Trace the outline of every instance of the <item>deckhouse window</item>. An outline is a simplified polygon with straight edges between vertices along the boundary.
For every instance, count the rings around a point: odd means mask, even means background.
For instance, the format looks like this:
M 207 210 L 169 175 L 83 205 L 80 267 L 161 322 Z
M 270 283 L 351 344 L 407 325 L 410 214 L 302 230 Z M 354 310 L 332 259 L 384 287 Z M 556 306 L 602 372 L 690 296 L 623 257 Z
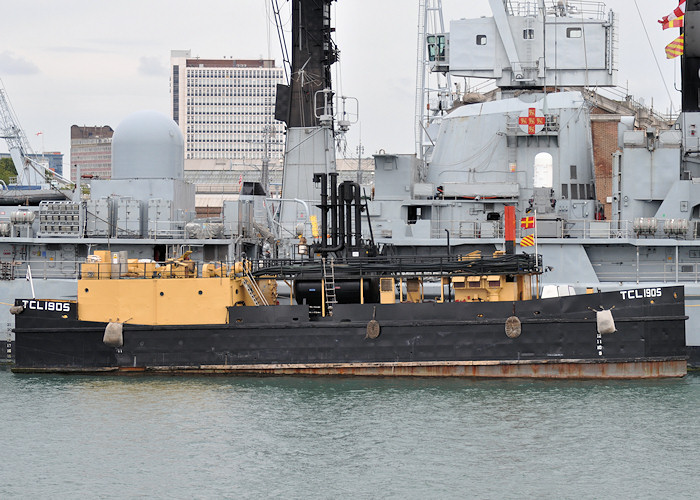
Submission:
M 534 29 L 524 29 L 523 32 L 523 39 L 529 40 L 534 39 L 535 35 Z
M 437 61 L 442 62 L 446 61 L 446 35 L 427 35 L 428 52 L 428 56 L 430 61 Z
M 476 45 L 482 46 L 487 44 L 487 36 L 485 35 L 477 35 L 476 38 Z
M 581 38 L 582 36 L 582 28 L 578 27 L 574 27 L 570 28 L 567 28 L 566 32 L 567 38 Z
M 551 154 L 546 152 L 541 152 L 536 155 L 534 160 L 533 179 L 533 187 L 538 188 L 538 187 L 551 188 L 553 185 L 553 158 Z

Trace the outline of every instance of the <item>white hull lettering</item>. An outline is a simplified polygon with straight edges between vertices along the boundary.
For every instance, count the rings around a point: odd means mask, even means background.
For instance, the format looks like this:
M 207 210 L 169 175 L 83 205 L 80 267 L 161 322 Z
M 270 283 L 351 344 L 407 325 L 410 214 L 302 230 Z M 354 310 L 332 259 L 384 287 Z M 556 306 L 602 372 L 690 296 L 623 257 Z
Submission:
M 69 312 L 70 310 L 70 303 L 68 302 L 43 301 L 39 300 L 22 300 L 23 306 L 27 309 L 42 311 Z
M 640 299 L 647 298 L 657 298 L 662 296 L 662 288 L 659 287 L 655 288 L 650 288 L 631 290 L 626 290 L 620 291 L 621 295 L 624 300 Z

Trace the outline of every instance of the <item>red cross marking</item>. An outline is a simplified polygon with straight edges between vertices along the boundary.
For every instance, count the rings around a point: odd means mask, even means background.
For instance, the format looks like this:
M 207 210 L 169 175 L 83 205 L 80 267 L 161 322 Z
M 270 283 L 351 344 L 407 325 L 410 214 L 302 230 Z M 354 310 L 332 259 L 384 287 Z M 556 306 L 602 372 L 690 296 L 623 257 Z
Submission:
M 528 117 L 519 117 L 519 125 L 525 125 L 528 127 L 527 134 L 536 134 L 536 125 L 545 125 L 545 116 L 536 116 L 536 108 L 528 108 Z

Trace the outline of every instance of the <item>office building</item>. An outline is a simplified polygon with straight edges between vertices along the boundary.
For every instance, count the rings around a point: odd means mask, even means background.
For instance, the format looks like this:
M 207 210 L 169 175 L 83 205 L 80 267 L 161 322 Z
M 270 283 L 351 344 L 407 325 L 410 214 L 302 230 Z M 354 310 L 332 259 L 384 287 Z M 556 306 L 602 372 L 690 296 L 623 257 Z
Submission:
M 269 59 L 204 59 L 191 56 L 190 50 L 173 50 L 171 54 L 171 78 L 172 118 L 179 126 L 185 139 L 185 178 L 197 185 L 197 204 L 199 213 L 215 215 L 225 200 L 236 198 L 243 181 L 258 180 L 264 158 L 268 160 L 271 180 L 281 171 L 284 148 L 284 124 L 273 119 L 277 84 L 284 82 L 284 71 Z
M 241 161 L 262 160 L 266 150 L 270 159 L 282 159 L 284 145 L 282 123 L 274 120 L 274 109 L 277 83 L 283 83 L 283 69 L 274 66 L 274 60 L 208 59 L 192 58 L 189 51 L 171 51 L 172 75 L 171 85 L 172 103 L 172 117 L 180 127 L 186 142 L 185 159 L 227 159 Z
M 111 150 L 113 130 L 110 126 L 85 126 L 71 125 L 70 179 L 75 182 L 77 178 L 77 170 L 80 166 L 80 177 L 107 179 L 111 179 Z

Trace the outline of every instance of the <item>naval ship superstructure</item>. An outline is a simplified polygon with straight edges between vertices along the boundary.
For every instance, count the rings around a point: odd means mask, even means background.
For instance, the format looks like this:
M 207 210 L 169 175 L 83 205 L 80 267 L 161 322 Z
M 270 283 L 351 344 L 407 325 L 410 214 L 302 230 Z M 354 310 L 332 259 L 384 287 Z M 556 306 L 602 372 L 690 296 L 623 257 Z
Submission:
M 617 290 L 632 286 L 671 283 L 685 285 L 688 320 L 686 334 L 697 364 L 700 335 L 700 191 L 698 77 L 700 39 L 697 34 L 698 2 L 687 2 L 681 115 L 667 127 L 641 127 L 632 112 L 607 113 L 591 88 L 615 86 L 617 17 L 600 2 L 558 1 L 539 2 L 490 0 L 493 17 L 452 20 L 446 33 L 425 33 L 425 52 L 432 71 L 453 78 L 492 79 L 497 89 L 487 94 L 466 93 L 450 110 L 444 102 L 431 107 L 438 112 L 418 124 L 418 154 L 377 154 L 374 191 L 369 207 L 375 240 L 396 255 L 428 255 L 449 250 L 462 255 L 477 250 L 487 253 L 501 248 L 503 207 L 514 204 L 523 225 L 537 228 L 519 228 L 519 237 L 536 234 L 536 250 L 543 258 L 542 284 L 572 286 L 576 292 Z M 520 251 L 532 253 L 535 248 L 522 246 Z
M 97 250 L 110 261 L 116 278 L 126 268 L 128 258 L 144 262 L 173 262 L 186 253 L 191 261 L 231 262 L 239 255 L 246 254 L 253 257 L 261 253 L 265 240 L 255 228 L 257 219 L 265 224 L 264 197 L 259 183 L 244 183 L 238 202 L 229 202 L 223 211 L 227 218 L 197 219 L 195 209 L 195 186 L 184 179 L 183 137 L 174 121 L 156 111 L 141 111 L 128 116 L 115 130 L 112 147 L 112 180 L 90 179 L 90 196 L 83 198 L 77 190 L 63 190 L 63 199 L 26 200 L 24 205 L 0 205 L 0 333 L 1 361 L 11 360 L 14 320 L 9 310 L 16 296 L 28 296 L 33 298 L 56 297 L 65 300 L 76 299 L 81 264 Z M 32 190 L 16 190 L 27 194 Z

